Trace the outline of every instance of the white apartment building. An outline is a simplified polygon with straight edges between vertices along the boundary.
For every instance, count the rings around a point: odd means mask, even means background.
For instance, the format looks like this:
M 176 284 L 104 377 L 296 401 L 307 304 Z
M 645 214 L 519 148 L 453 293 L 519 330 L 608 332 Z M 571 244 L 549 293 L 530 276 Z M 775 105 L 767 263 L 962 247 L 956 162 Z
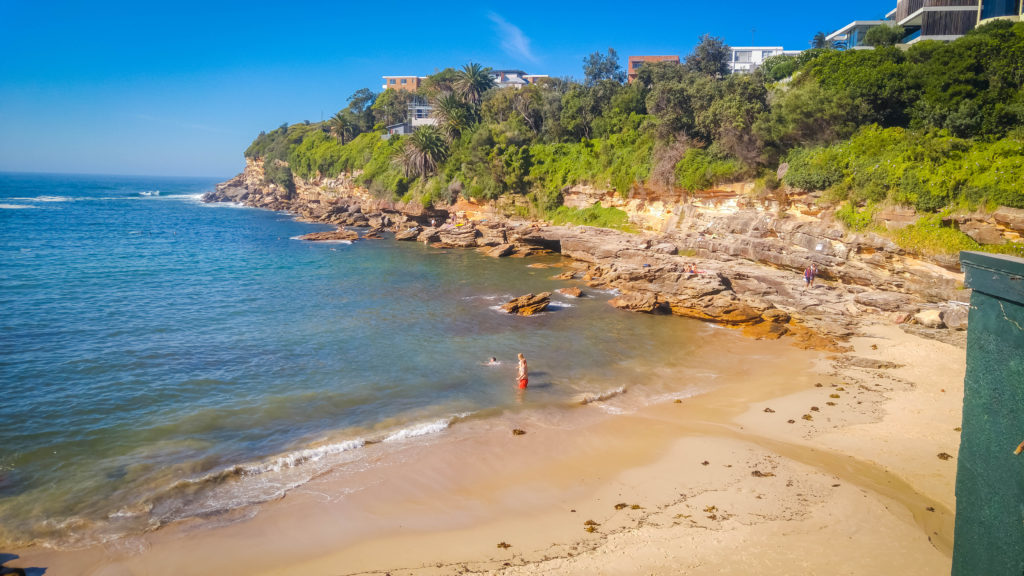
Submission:
M 747 46 L 745 47 L 730 47 L 731 53 L 729 64 L 729 69 L 731 73 L 750 73 L 761 65 L 767 58 L 781 54 L 796 55 L 802 51 L 796 50 L 786 50 L 780 46 Z

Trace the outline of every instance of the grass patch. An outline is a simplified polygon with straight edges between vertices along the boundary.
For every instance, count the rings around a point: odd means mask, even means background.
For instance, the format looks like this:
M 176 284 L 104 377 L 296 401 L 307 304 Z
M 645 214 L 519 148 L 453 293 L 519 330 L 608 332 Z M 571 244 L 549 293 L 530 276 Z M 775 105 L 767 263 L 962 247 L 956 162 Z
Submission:
M 954 255 L 964 250 L 977 251 L 982 250 L 982 246 L 962 232 L 951 227 L 944 226 L 940 213 L 921 217 L 915 224 L 897 230 L 893 235 L 894 242 L 908 252 L 925 255 L 932 254 L 941 254 Z
M 605 208 L 596 203 L 587 209 L 577 209 L 561 206 L 548 214 L 548 219 L 555 225 L 572 224 L 614 229 L 630 233 L 637 233 L 636 229 L 629 224 L 628 215 L 623 211 L 616 208 Z

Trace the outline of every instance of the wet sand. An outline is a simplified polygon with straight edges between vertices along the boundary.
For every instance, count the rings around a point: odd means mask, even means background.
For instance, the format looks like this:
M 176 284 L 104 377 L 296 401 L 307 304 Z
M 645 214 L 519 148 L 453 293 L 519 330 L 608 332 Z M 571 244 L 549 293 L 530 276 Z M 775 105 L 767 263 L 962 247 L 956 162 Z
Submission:
M 211 518 L 178 524 L 149 534 L 78 552 L 14 551 L 23 556 L 8 565 L 46 567 L 52 574 L 276 574 L 286 571 L 307 575 L 374 574 L 434 575 L 473 572 L 511 574 L 904 574 L 949 573 L 956 461 L 963 390 L 964 350 L 906 334 L 895 326 L 877 326 L 853 340 L 854 356 L 906 366 L 861 369 L 821 353 L 797 350 L 783 343 L 730 339 L 730 352 L 753 360 L 734 367 L 714 390 L 693 397 L 665 398 L 650 406 L 627 394 L 567 411 L 544 410 L 469 421 L 439 436 L 385 451 L 374 448 L 363 461 L 320 477 L 278 501 L 262 506 L 254 519 Z

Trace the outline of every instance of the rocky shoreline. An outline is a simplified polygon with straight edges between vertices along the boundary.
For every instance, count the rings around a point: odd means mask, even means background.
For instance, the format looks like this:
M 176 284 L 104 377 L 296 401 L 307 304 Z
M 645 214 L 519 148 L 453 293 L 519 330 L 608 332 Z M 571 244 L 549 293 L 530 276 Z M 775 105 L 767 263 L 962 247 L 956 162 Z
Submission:
M 628 311 L 683 316 L 740 328 L 749 336 L 768 339 L 791 338 L 797 346 L 836 351 L 864 325 L 897 324 L 924 336 L 964 346 L 969 291 L 963 289 L 958 262 L 927 262 L 908 256 L 888 239 L 874 234 L 849 234 L 833 221 L 808 214 L 808 208 L 793 201 L 787 213 L 715 198 L 686 199 L 674 204 L 658 198 L 641 203 L 646 211 L 665 211 L 660 232 L 629 233 L 585 226 L 558 226 L 500 217 L 501 207 L 460 203 L 445 211 L 375 199 L 349 177 L 310 183 L 299 181 L 293 193 L 263 182 L 262 166 L 250 160 L 247 170 L 203 197 L 204 202 L 231 202 L 294 213 L 304 220 L 337 225 L 337 231 L 311 234 L 304 239 L 353 241 L 393 231 L 396 241 L 418 241 L 441 247 L 479 249 L 494 257 L 520 257 L 554 251 L 574 260 L 570 270 L 558 278 L 621 292 L 611 303 Z M 821 280 L 806 288 L 801 271 L 813 263 L 818 267 Z M 363 229 L 362 235 L 349 228 Z

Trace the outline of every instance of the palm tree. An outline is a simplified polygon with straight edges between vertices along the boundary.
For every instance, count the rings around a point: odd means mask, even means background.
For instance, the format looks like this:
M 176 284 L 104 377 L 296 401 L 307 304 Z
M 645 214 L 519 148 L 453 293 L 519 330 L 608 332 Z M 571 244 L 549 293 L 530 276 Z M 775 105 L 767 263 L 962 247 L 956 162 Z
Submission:
M 402 167 L 406 176 L 426 176 L 432 174 L 447 155 L 448 149 L 441 131 L 436 127 L 427 125 L 418 128 L 409 138 L 395 159 L 395 163 Z
M 433 101 L 432 117 L 436 119 L 440 128 L 445 136 L 446 140 L 450 143 L 457 139 L 472 123 L 472 112 L 453 92 L 445 92 Z
M 494 86 L 494 81 L 490 74 L 490 68 L 486 68 L 477 63 L 470 63 L 465 65 L 462 69 L 456 72 L 457 76 L 454 85 L 460 96 L 468 103 L 472 105 L 477 105 L 480 101 L 483 93 Z
M 351 136 L 354 129 L 354 122 L 352 118 L 343 111 L 339 111 L 328 121 L 332 133 L 338 137 L 344 146 L 346 138 Z

